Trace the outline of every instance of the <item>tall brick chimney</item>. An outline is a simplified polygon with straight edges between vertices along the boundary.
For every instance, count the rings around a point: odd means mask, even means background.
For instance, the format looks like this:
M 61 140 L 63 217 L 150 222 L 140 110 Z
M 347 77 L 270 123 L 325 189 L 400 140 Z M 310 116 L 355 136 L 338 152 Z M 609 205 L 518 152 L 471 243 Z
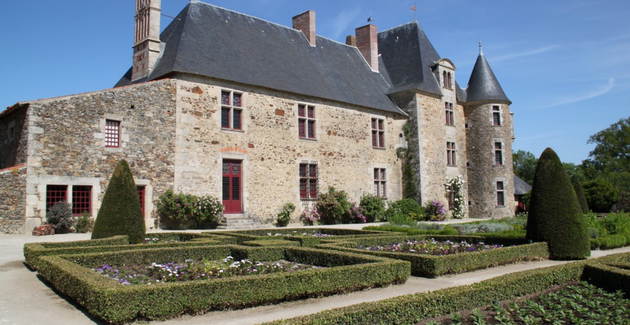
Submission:
M 367 26 L 360 27 L 355 30 L 356 36 L 356 45 L 359 50 L 373 71 L 379 72 L 378 53 L 378 45 L 377 30 L 377 26 L 372 24 L 368 24 Z
M 316 39 L 315 16 L 315 11 L 309 10 L 292 18 L 293 25 L 293 29 L 302 31 L 305 36 L 309 42 L 311 46 L 316 46 Z
M 131 82 L 148 76 L 152 70 L 160 53 L 160 26 L 161 0 L 136 0 L 135 25 L 134 49 Z

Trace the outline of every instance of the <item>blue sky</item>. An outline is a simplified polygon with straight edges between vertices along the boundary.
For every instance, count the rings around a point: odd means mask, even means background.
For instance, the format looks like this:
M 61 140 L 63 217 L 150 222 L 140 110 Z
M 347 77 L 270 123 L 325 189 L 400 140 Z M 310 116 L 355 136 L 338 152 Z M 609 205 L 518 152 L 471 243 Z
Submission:
M 425 0 L 416 2 L 418 21 L 440 55 L 453 61 L 457 67 L 456 78 L 461 87 L 465 87 L 478 53 L 478 41 L 482 40 L 484 53 L 512 104 L 515 120 L 515 135 L 514 150 L 527 150 L 538 156 L 547 147 L 552 147 L 564 162 L 580 163 L 594 146 L 586 144 L 589 136 L 630 115 L 630 0 L 556 0 L 552 1 L 480 0 Z M 134 0 L 91 1 L 87 0 L 8 0 L 0 2 L 0 10 L 3 14 L 0 25 L 4 38 L 0 58 L 1 83 L 0 88 L 0 110 L 22 101 L 88 92 L 112 87 L 131 65 L 134 15 Z M 317 34 L 342 42 L 357 27 L 363 26 L 370 15 L 380 31 L 404 24 L 414 19 L 413 0 L 240 0 L 207 0 L 212 4 L 287 26 L 291 26 L 291 17 L 310 9 L 317 14 Z M 162 0 L 162 14 L 176 16 L 190 0 Z M 172 19 L 162 16 L 163 29 Z

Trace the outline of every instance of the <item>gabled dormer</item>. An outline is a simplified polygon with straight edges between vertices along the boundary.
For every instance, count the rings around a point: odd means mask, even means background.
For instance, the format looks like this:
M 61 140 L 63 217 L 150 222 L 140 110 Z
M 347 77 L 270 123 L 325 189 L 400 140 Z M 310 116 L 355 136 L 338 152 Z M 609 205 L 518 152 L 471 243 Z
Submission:
M 433 68 L 434 74 L 437 80 L 441 87 L 442 91 L 455 91 L 456 87 L 455 78 L 455 73 L 456 67 L 453 62 L 449 59 L 444 58 L 439 60 L 434 64 Z

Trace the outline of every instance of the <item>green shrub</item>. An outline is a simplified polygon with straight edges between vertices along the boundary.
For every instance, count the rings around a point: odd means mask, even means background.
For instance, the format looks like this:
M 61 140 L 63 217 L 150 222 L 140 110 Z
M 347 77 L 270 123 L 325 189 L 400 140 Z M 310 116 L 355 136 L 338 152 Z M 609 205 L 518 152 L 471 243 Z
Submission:
M 338 191 L 333 187 L 329 187 L 327 193 L 320 194 L 315 207 L 320 216 L 320 222 L 325 225 L 347 223 L 351 223 L 352 219 L 351 212 L 352 204 L 348 198 L 348 194 L 344 191 Z
M 589 207 L 594 211 L 603 213 L 610 212 L 612 205 L 620 199 L 618 191 L 611 182 L 605 179 L 594 179 L 596 180 L 589 181 L 583 184 L 584 193 Z
M 454 236 L 459 235 L 458 230 L 453 227 L 449 225 L 450 226 L 446 226 L 438 233 L 441 235 L 450 236 Z
M 616 234 L 612 235 L 606 235 L 608 236 L 598 238 L 599 243 L 600 245 L 599 247 L 603 249 L 610 249 L 622 247 L 626 245 L 626 237 L 623 235 L 619 234 Z
M 206 224 L 209 224 L 209 228 L 216 228 L 219 222 L 220 216 L 224 209 L 224 207 L 219 199 L 208 195 L 199 197 L 191 194 L 180 193 L 176 194 L 170 189 L 161 195 L 156 203 L 156 208 L 160 222 L 165 228 L 172 229 L 204 229 Z
M 286 203 L 281 209 L 276 218 L 276 222 L 278 227 L 286 227 L 289 223 L 291 219 L 291 214 L 295 211 L 296 207 L 293 203 Z
M 384 219 L 385 211 L 384 199 L 370 194 L 364 194 L 360 200 L 360 205 L 363 209 L 363 214 L 366 218 L 366 222 L 372 223 L 378 220 L 379 221 Z
M 55 229 L 55 233 L 66 233 L 71 231 L 71 229 L 75 222 L 72 214 L 72 210 L 70 204 L 65 201 L 59 201 L 46 211 L 46 223 L 51 225 Z
M 551 148 L 547 148 L 542 154 L 538 161 L 536 169 L 531 197 L 527 228 L 527 238 L 536 242 L 541 241 L 548 241 L 551 259 L 581 259 L 590 256 L 590 242 L 587 230 L 587 222 L 580 208 L 575 191 L 557 155 Z
M 92 231 L 94 225 L 94 221 L 89 214 L 90 213 L 84 212 L 77 220 L 75 227 L 77 233 L 86 233 Z
M 582 186 L 578 180 L 573 178 L 572 183 L 582 211 L 583 213 L 587 213 L 590 211 Z
M 600 220 L 600 221 L 608 234 L 621 234 L 630 231 L 630 216 L 626 213 L 610 213 Z
M 424 217 L 426 213 L 425 209 L 421 206 L 413 199 L 407 198 L 390 203 L 388 208 L 385 212 L 386 220 L 389 221 L 392 217 L 396 215 L 400 215 L 404 217 L 411 217 L 413 220 L 418 221 L 424 220 Z
M 146 232 L 144 220 L 136 186 L 130 169 L 128 164 L 125 160 L 121 160 L 118 164 L 113 173 L 106 191 L 99 211 L 97 216 L 92 234 L 92 239 L 104 238 L 119 235 L 128 235 L 130 243 L 140 243 L 144 238 Z
M 597 239 L 599 236 L 599 230 L 596 228 L 592 227 L 588 227 L 588 232 L 589 238 L 593 239 Z

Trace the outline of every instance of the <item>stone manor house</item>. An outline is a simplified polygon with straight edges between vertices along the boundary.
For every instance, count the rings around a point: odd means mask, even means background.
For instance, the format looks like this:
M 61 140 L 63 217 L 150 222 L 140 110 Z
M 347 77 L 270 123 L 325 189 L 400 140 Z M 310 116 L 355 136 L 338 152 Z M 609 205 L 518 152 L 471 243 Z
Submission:
M 136 0 L 133 65 L 113 88 L 76 95 L 20 102 L 0 112 L 0 233 L 25 233 L 45 220 L 46 209 L 62 199 L 68 201 L 77 216 L 84 211 L 96 216 L 115 165 L 125 158 L 133 170 L 148 228 L 154 226 L 154 201 L 167 190 L 202 195 L 210 194 L 223 200 L 226 215 L 262 220 L 274 217 L 284 203 L 291 202 L 301 209 L 313 204 L 319 194 L 331 186 L 347 192 L 357 203 L 363 194 L 370 193 L 393 201 L 403 198 L 403 150 L 409 150 L 413 178 L 421 204 L 437 200 L 452 208 L 453 194 L 446 191 L 445 182 L 458 175 L 466 181 L 462 190 L 466 217 L 506 217 L 514 213 L 512 156 L 513 119 L 508 100 L 481 50 L 466 88 L 461 88 L 456 77 L 456 66 L 451 60 L 439 56 L 417 21 L 379 32 L 373 24 L 357 28 L 344 44 L 317 35 L 315 13 L 311 10 L 294 17 L 291 28 L 201 2 L 192 0 L 160 35 L 160 0 Z

